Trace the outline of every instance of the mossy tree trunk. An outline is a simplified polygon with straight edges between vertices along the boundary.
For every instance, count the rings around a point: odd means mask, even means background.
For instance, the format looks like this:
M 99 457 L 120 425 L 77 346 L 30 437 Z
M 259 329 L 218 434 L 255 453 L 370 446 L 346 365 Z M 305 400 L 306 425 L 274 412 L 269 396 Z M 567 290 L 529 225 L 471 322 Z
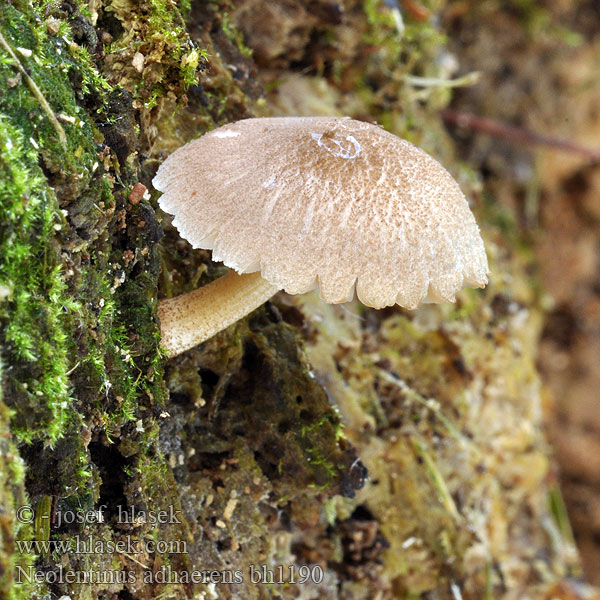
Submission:
M 0 595 L 13 599 L 68 595 L 72 598 L 238 598 L 299 597 L 312 598 L 456 597 L 457 588 L 469 599 L 527 590 L 540 597 L 573 567 L 566 525 L 558 527 L 545 506 L 548 496 L 561 505 L 548 477 L 546 450 L 540 435 L 539 397 L 532 359 L 536 327 L 535 298 L 513 282 L 524 280 L 524 258 L 512 256 L 491 225 L 486 229 L 495 268 L 513 277 L 499 277 L 486 295 L 467 295 L 452 309 L 427 309 L 417 314 L 329 309 L 308 298 L 300 304 L 281 297 L 184 356 L 168 362 L 161 352 L 156 298 L 189 290 L 223 273 L 205 251 L 192 251 L 158 215 L 150 181 L 160 161 L 171 150 L 215 125 L 261 113 L 343 113 L 380 122 L 452 161 L 452 147 L 435 112 L 450 99 L 447 85 L 419 92 L 409 84 L 412 72 L 441 78 L 438 58 L 444 51 L 444 38 L 431 21 L 409 14 L 404 33 L 399 31 L 398 10 L 379 2 L 245 3 L 141 0 L 40 1 L 11 0 L 0 6 L 0 296 L 2 403 L 0 407 Z M 311 564 L 310 579 L 301 584 L 269 584 L 252 581 L 251 570 L 262 565 L 296 568 Z M 478 428 L 478 419 L 491 424 L 503 400 L 510 419 L 493 434 Z M 482 474 L 500 471 L 500 453 L 512 464 L 502 483 Z M 518 538 L 543 554 L 541 567 L 535 553 L 508 550 Z M 499 532 L 484 540 L 485 525 L 500 519 Z M 527 427 L 516 442 L 509 430 L 520 419 Z M 48 550 L 25 544 L 30 540 L 53 541 Z M 218 572 L 227 585 L 207 579 L 207 571 Z M 466 171 L 461 178 L 471 193 L 476 187 Z M 504 396 L 495 391 L 509 368 Z M 372 482 L 355 497 L 365 482 L 367 464 Z M 512 300 L 529 313 L 512 311 Z M 479 209 L 490 221 L 499 215 Z M 86 514 L 87 522 L 67 522 Z

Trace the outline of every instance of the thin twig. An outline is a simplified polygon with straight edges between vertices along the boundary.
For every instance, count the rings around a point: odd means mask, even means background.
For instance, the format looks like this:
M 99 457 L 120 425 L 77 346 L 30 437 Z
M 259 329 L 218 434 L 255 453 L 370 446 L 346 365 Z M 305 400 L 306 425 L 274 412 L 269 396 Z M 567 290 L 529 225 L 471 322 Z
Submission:
M 477 71 L 475 71 L 455 79 L 449 79 L 425 77 L 406 75 L 402 78 L 408 83 L 415 87 L 420 87 L 424 88 L 431 87 L 442 87 L 446 88 L 465 87 L 475 84 L 480 79 L 481 73 Z
M 445 109 L 439 112 L 444 122 L 464 128 L 485 133 L 492 136 L 505 139 L 515 143 L 553 147 L 560 150 L 584 155 L 595 163 L 600 163 L 600 149 L 595 149 L 564 139 L 537 133 L 524 128 L 518 127 L 493 119 L 456 111 L 449 109 Z
M 401 378 L 381 368 L 377 368 L 377 373 L 383 380 L 400 388 L 408 399 L 417 402 L 428 409 L 436 416 L 452 437 L 456 439 L 466 447 L 478 454 L 480 453 L 476 446 L 454 426 L 454 425 L 443 413 L 440 409 L 438 403 L 432 399 L 428 399 L 412 388 Z
M 151 567 L 142 563 L 132 556 L 131 555 L 119 550 L 120 549 L 115 549 L 116 552 L 124 556 L 135 563 L 147 570 L 149 570 Z
M 32 92 L 45 112 L 52 125 L 56 131 L 62 144 L 66 147 L 67 143 L 67 138 L 64 130 L 59 122 L 50 105 L 37 85 L 29 75 L 17 56 L 0 31 L 0 44 L 9 54 L 15 62 L 18 69 L 24 78 Z
M 461 522 L 462 518 L 454 501 L 443 476 L 437 466 L 435 461 L 427 451 L 425 444 L 420 441 L 417 437 L 413 437 L 411 440 L 414 451 L 422 460 L 426 470 L 429 475 L 442 503 L 448 512 L 458 524 Z

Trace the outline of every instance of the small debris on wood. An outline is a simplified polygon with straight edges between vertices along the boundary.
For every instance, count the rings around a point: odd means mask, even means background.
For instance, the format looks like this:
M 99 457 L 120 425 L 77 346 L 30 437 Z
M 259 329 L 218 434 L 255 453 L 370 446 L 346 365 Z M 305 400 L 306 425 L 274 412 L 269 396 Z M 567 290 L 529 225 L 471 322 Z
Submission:
M 135 205 L 139 203 L 143 197 L 147 189 L 143 184 L 138 182 L 133 187 L 129 195 L 129 201 Z
M 144 55 L 139 52 L 136 52 L 133 57 L 132 62 L 133 67 L 134 67 L 140 74 L 143 70 L 145 59 Z
M 49 34 L 52 35 L 56 35 L 59 31 L 61 21 L 57 19 L 54 17 L 48 17 L 45 22 L 46 28 Z

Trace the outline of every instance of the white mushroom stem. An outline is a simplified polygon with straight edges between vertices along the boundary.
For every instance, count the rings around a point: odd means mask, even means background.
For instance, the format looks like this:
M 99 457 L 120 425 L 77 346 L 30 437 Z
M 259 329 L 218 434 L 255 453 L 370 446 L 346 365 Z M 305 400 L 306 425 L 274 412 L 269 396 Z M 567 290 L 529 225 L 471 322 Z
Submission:
M 231 270 L 228 274 L 192 292 L 173 298 L 160 301 L 158 308 L 162 341 L 162 345 L 167 351 L 169 357 L 176 356 L 205 341 L 254 310 L 274 295 L 279 289 L 262 278 L 259 272 L 241 275 Z

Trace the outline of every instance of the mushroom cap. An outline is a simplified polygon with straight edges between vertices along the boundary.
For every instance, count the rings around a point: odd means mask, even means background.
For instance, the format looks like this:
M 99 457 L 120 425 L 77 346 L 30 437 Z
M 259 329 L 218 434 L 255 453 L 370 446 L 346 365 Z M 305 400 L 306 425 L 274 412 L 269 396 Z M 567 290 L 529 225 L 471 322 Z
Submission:
M 478 226 L 457 183 L 439 163 L 419 148 L 373 124 L 339 117 L 250 118 L 220 127 L 176 150 L 160 167 L 152 185 L 164 193 L 158 202 L 164 211 L 175 215 L 173 224 L 194 247 L 213 250 L 213 258 L 243 274 L 260 270 L 264 279 L 291 294 L 301 294 L 319 285 L 321 297 L 330 304 L 352 300 L 355 291 L 363 304 L 376 308 L 397 304 L 414 309 L 421 301 L 454 301 L 456 292 L 464 286 L 483 287 L 487 282 L 488 264 Z

